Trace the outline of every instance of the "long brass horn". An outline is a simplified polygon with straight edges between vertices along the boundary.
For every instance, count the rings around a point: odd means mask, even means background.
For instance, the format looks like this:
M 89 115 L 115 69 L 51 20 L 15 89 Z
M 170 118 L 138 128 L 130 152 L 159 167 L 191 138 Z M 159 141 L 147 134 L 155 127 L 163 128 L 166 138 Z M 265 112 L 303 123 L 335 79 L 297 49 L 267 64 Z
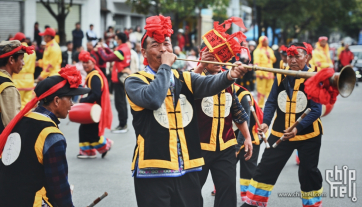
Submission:
M 343 67 L 341 71 L 342 72 L 337 72 L 333 74 L 333 76 L 329 79 L 330 85 L 338 89 L 340 95 L 345 98 L 349 96 L 352 92 L 354 88 L 356 81 L 356 76 L 352 66 L 348 65 L 344 67 Z M 298 78 L 303 78 L 307 79 L 310 78 L 316 74 L 316 72 L 310 72 L 296 71 L 280 69 L 272 68 L 267 68 L 255 66 L 243 65 L 244 68 L 263 71 L 276 73 L 283 74 L 288 76 L 292 76 Z M 212 64 L 224 65 L 229 66 L 238 66 L 238 65 L 230 63 L 225 63 L 209 61 L 184 59 L 178 58 L 176 59 L 179 60 L 196 62 Z

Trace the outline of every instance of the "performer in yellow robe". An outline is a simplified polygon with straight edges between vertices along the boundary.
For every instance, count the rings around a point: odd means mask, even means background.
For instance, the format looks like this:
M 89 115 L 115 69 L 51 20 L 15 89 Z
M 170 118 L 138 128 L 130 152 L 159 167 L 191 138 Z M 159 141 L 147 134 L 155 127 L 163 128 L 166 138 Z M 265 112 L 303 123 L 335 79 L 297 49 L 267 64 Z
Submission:
M 56 34 L 54 30 L 50 28 L 46 28 L 45 32 L 39 34 L 39 35 L 44 37 L 44 41 L 46 42 L 46 46 L 43 57 L 42 62 L 43 60 L 43 70 L 38 78 L 39 82 L 40 81 L 48 77 L 48 76 L 59 75 L 58 72 L 60 71 L 62 59 L 61 52 L 61 50 L 58 44 L 55 40 L 54 38 Z
M 316 47 L 314 51 L 313 52 L 313 60 L 311 63 L 322 69 L 327 68 L 334 68 L 333 65 L 333 63 L 330 57 L 329 48 L 328 42 L 327 44 L 328 38 L 323 36 L 319 38 L 317 44 L 316 42 Z
M 276 57 L 274 56 L 274 52 L 268 45 L 268 38 L 265 36 L 261 36 L 259 39 L 259 43 L 253 54 L 254 61 L 254 65 L 261 66 L 259 67 L 273 68 L 273 63 L 276 61 Z M 260 71 L 256 71 L 257 88 L 258 105 L 262 108 L 264 107 L 264 103 L 268 96 L 274 81 L 274 74 L 269 72 Z
M 21 109 L 23 109 L 26 104 L 33 98 L 34 80 L 35 65 L 36 59 L 36 53 L 34 52 L 35 53 L 31 54 L 24 53 L 24 65 L 22 69 L 18 74 L 14 73 L 12 76 L 13 81 L 20 94 L 21 100 Z M 20 32 L 19 32 L 14 35 L 14 40 L 19 40 L 23 46 L 28 46 L 26 42 L 25 41 L 26 38 L 24 34 Z

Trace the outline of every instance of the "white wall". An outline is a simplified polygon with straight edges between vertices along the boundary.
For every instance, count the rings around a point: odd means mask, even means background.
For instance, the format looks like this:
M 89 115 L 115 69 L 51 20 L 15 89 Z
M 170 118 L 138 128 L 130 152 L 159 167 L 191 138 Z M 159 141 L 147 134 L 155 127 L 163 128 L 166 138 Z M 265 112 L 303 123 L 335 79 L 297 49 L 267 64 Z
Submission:
M 93 31 L 96 33 L 98 38 L 102 37 L 103 33 L 101 30 L 101 23 L 100 0 L 86 0 L 88 1 L 84 1 L 81 7 L 81 27 L 85 36 L 86 31 L 89 30 L 89 25 L 92 24 L 94 25 Z M 83 45 L 85 48 L 87 42 L 86 35 L 83 39 Z
M 25 0 L 24 3 L 24 33 L 26 36 L 31 38 L 32 41 L 34 38 L 34 25 L 36 21 L 36 0 Z
M 103 34 L 101 31 L 101 25 L 100 4 L 100 0 L 74 0 L 72 4 L 79 4 L 81 7 L 81 26 L 84 33 L 89 29 L 89 25 L 92 24 L 94 25 L 94 30 L 100 38 Z M 36 18 L 37 14 L 37 10 L 36 8 L 37 2 L 40 2 L 40 0 L 24 0 L 24 32 L 26 36 L 30 36 L 33 41 L 34 24 L 37 20 Z M 84 47 L 86 43 L 86 36 L 83 40 Z M 45 28 L 40 28 L 42 32 Z

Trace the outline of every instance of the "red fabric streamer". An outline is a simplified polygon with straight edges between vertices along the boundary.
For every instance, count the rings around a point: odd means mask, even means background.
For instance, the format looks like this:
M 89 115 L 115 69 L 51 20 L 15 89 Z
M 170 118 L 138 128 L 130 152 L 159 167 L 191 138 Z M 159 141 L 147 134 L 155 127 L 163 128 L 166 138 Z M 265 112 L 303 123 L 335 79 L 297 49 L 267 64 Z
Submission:
M 94 63 L 96 63 L 95 59 L 91 57 L 90 53 L 86 51 L 81 51 L 79 54 L 78 59 L 83 62 L 88 62 L 90 60 Z
M 249 60 L 251 60 L 251 58 L 249 50 L 247 47 L 244 47 L 240 45 L 241 43 L 242 42 L 246 40 L 246 36 L 240 31 L 231 35 L 227 38 L 227 42 L 228 42 L 231 48 L 231 50 L 235 53 L 233 54 L 241 53 L 242 50 L 246 50 L 248 55 Z M 239 60 L 239 56 L 235 55 L 235 59 L 238 60 Z M 238 40 L 238 41 L 234 38 L 236 37 Z
M 334 104 L 336 101 L 339 93 L 337 88 L 331 86 L 329 82 L 329 78 L 333 76 L 335 70 L 331 68 L 327 68 L 320 71 L 315 75 L 307 80 L 304 85 L 305 85 L 305 91 L 307 94 L 308 99 L 310 99 L 318 103 L 326 105 L 329 104 Z
M 103 86 L 101 98 L 101 103 L 102 107 L 101 116 L 98 128 L 99 128 L 99 136 L 103 136 L 104 134 L 105 128 L 111 129 L 112 122 L 113 118 L 113 116 L 111 108 L 111 104 L 109 94 L 109 87 L 107 79 L 102 72 L 96 65 L 95 68 L 99 73 L 101 75 L 103 82 Z
M 147 31 L 143 38 L 141 42 L 141 47 L 144 43 L 144 39 L 145 40 L 147 36 L 150 37 L 154 38 L 157 42 L 161 43 L 165 41 L 165 37 L 171 37 L 171 34 L 173 34 L 172 25 L 170 17 L 165 17 L 162 15 L 158 15 L 160 16 L 152 16 L 147 18 L 146 21 L 146 26 L 143 28 Z M 144 58 L 143 64 L 147 65 L 149 64 L 147 58 Z
M 201 53 L 206 50 L 207 48 L 207 46 L 206 46 L 200 50 L 200 52 Z M 201 60 L 202 53 L 201 55 L 200 53 L 200 55 L 199 60 Z M 197 67 L 200 63 L 201 62 L 198 62 L 197 65 Z
M 238 17 L 232 17 L 227 20 L 226 19 L 223 23 L 219 25 L 219 22 L 217 21 L 214 22 L 214 29 L 218 31 L 223 33 L 225 32 L 231 27 L 232 23 L 234 23 L 241 28 L 246 29 L 245 25 L 244 24 L 242 19 Z M 225 28 L 224 26 L 225 24 Z
M 311 56 L 313 49 L 313 48 L 309 43 L 303 42 L 303 43 L 305 46 L 307 50 L 306 49 L 308 55 L 309 53 Z
M 71 86 L 69 87 L 73 88 L 77 88 L 81 82 L 81 77 L 80 72 L 75 68 L 77 67 L 73 66 L 67 65 L 66 67 L 61 69 L 59 73 L 65 80 L 62 81 L 52 87 L 47 91 L 42 94 L 38 97 L 33 98 L 30 102 L 28 102 L 25 106 L 10 122 L 5 128 L 1 134 L 0 137 L 0 155 L 2 152 L 8 137 L 11 132 L 20 119 L 22 119 L 24 115 L 28 113 L 38 102 L 39 101 L 54 93 L 64 86 L 69 80 L 72 82 Z M 75 84 L 79 82 L 78 86 Z
M 21 50 L 25 51 L 28 54 L 33 54 L 34 46 L 26 46 L 23 45 L 19 46 L 13 50 L 7 53 L 2 54 L 0 57 L 0 58 L 4 58 L 12 55 L 17 52 Z
M 287 52 L 288 48 L 284 45 L 281 45 L 280 50 L 286 52 Z
M 149 65 L 147 58 L 144 58 L 143 65 L 145 65 L 145 66 Z

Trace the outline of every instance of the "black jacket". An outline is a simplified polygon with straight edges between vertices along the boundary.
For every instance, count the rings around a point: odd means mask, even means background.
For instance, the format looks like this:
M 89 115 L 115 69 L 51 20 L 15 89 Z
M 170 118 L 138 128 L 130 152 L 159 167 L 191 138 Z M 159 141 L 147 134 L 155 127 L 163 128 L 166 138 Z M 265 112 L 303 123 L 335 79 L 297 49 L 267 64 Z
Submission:
M 72 64 L 72 62 L 69 63 L 68 60 L 68 55 L 67 51 L 63 51 L 65 52 L 62 52 L 62 60 L 61 67 L 64 67 L 68 64 Z M 74 56 L 74 54 L 76 53 L 72 52 L 72 56 Z

